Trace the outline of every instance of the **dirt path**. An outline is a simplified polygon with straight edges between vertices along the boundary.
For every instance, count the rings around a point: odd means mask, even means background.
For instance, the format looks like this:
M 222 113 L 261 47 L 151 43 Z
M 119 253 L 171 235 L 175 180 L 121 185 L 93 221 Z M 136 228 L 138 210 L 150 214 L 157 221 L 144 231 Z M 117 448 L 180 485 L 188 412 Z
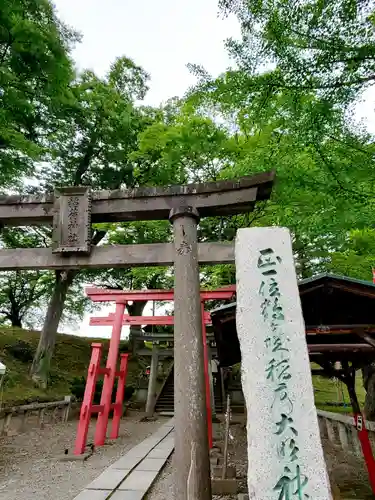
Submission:
M 56 457 L 63 454 L 65 449 L 72 450 L 76 433 L 76 421 L 65 424 L 59 423 L 53 426 L 47 426 L 44 430 L 34 429 L 16 436 L 0 439 L 0 500 L 26 499 L 41 500 L 71 500 L 89 483 L 94 479 L 107 467 L 116 460 L 128 450 L 151 434 L 168 419 L 160 419 L 155 422 L 140 422 L 141 414 L 134 414 L 123 419 L 120 429 L 120 437 L 115 443 L 98 448 L 93 455 L 86 461 L 63 462 L 57 461 Z M 90 427 L 88 442 L 92 442 L 94 426 Z

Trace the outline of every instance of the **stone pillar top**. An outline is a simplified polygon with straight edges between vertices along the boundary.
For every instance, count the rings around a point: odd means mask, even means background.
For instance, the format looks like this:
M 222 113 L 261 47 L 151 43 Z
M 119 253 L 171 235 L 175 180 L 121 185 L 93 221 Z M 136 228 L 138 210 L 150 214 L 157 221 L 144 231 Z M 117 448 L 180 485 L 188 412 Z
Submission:
M 181 207 L 172 208 L 169 215 L 169 219 L 172 224 L 175 219 L 182 217 L 190 217 L 194 218 L 198 223 L 200 219 L 199 213 L 197 209 L 191 206 L 179 206 Z

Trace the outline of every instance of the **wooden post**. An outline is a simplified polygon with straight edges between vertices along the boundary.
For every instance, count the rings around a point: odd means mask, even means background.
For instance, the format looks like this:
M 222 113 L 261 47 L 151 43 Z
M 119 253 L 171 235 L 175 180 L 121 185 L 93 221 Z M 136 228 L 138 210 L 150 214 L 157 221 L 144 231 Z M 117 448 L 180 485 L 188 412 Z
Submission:
M 222 474 L 222 479 L 226 478 L 227 467 L 228 455 L 228 444 L 229 438 L 230 416 L 230 396 L 228 393 L 227 397 L 226 412 L 225 421 L 225 425 L 224 446 L 224 458 Z
M 21 422 L 19 430 L 20 433 L 24 432 L 26 428 L 26 424 L 27 418 L 28 413 L 27 410 L 24 410 L 21 418 Z
M 11 412 L 7 414 L 4 420 L 3 428 L 2 431 L 2 435 L 3 435 L 7 436 L 9 433 L 10 425 L 12 417 L 12 412 Z
M 64 414 L 63 420 L 66 424 L 67 421 L 68 423 L 69 417 L 71 406 L 71 401 L 72 397 L 69 395 L 67 396 L 65 396 L 64 399 L 67 403 Z
M 95 388 L 97 379 L 99 372 L 102 349 L 102 344 L 98 343 L 92 343 L 92 350 L 91 359 L 88 372 L 85 391 L 80 413 L 80 417 L 78 425 L 75 447 L 74 454 L 77 455 L 84 453 L 91 416 L 91 410 L 94 398 Z
M 128 360 L 129 354 L 125 353 L 120 355 L 121 360 L 120 363 L 120 370 L 116 394 L 116 398 L 113 417 L 110 439 L 117 439 L 119 435 L 119 431 L 123 409 L 124 399 L 126 380 L 128 368 Z
M 212 422 L 216 421 L 217 417 L 216 415 L 215 398 L 213 379 L 212 368 L 212 353 L 211 348 L 208 344 L 207 346 L 208 358 L 208 368 L 209 380 L 210 388 L 211 406 Z
M 159 353 L 157 344 L 153 343 L 152 346 L 151 367 L 150 368 L 149 380 L 147 397 L 146 408 L 146 416 L 151 417 L 153 416 L 156 399 L 156 387 L 158 367 Z
M 57 423 L 58 419 L 58 416 L 59 408 L 57 405 L 53 410 L 52 414 L 51 419 L 53 423 Z
M 197 222 L 199 218 L 197 210 L 191 207 L 183 207 L 178 209 L 171 209 L 170 219 L 173 224 L 175 255 L 174 273 L 175 283 L 174 289 L 175 299 L 175 307 L 174 384 L 175 446 L 174 460 L 175 466 L 175 498 L 179 500 L 188 500 L 188 477 L 193 478 L 196 484 L 190 486 L 195 496 L 194 500 L 211 500 L 211 490 L 206 411 L 202 322 L 200 299 L 199 272 L 197 248 Z M 192 447 L 196 452 L 196 459 L 192 462 Z
M 355 379 L 356 371 L 354 366 L 349 367 L 348 361 L 343 363 L 343 368 L 345 372 L 345 380 L 354 414 L 355 426 L 357 430 L 359 439 L 361 446 L 364 459 L 367 467 L 370 485 L 373 493 L 375 496 L 375 462 L 367 430 L 365 424 L 365 420 L 360 410 L 360 407 L 356 393 L 355 386 Z
M 38 424 L 41 429 L 45 428 L 44 427 L 44 424 L 45 408 L 41 408 L 38 413 Z
M 106 366 L 107 371 L 104 376 L 104 380 L 100 404 L 103 407 L 101 412 L 99 412 L 96 428 L 94 442 L 96 446 L 104 445 L 106 437 L 109 415 L 111 407 L 111 402 L 114 383 L 116 372 L 116 368 L 121 335 L 122 325 L 122 318 L 125 308 L 125 303 L 117 303 L 116 305 L 115 320 L 113 326 L 109 349 Z
M 220 379 L 221 391 L 221 399 L 223 407 L 224 409 L 226 398 L 226 394 L 224 380 L 224 371 L 222 367 L 220 367 L 219 370 Z M 245 404 L 246 406 L 246 401 Z
M 205 396 L 206 400 L 207 420 L 208 444 L 210 450 L 212 447 L 212 413 L 211 404 L 210 385 L 209 372 L 211 368 L 209 365 L 208 349 L 207 345 L 206 326 L 204 318 L 204 301 L 201 301 L 202 328 L 203 352 L 204 371 L 205 383 Z

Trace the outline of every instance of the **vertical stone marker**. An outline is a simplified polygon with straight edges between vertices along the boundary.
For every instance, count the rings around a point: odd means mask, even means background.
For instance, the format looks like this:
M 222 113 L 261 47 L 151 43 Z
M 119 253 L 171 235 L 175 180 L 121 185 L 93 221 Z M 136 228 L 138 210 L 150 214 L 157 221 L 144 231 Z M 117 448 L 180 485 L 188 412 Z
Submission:
M 331 500 L 331 495 L 321 443 L 315 406 L 308 352 L 305 337 L 305 331 L 294 265 L 290 234 L 285 227 L 239 229 L 237 234 L 235 255 L 237 278 L 237 328 L 242 354 L 242 380 L 247 410 L 248 472 L 249 499 L 257 500 Z

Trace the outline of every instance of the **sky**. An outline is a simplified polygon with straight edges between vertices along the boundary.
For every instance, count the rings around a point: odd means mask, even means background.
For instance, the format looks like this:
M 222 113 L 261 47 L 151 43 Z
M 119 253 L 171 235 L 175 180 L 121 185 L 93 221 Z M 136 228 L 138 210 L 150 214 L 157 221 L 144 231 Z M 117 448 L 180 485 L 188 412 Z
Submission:
M 78 44 L 73 55 L 79 69 L 92 69 L 100 76 L 105 76 L 112 62 L 118 57 L 125 55 L 144 68 L 151 76 L 151 87 L 145 101 L 151 105 L 157 105 L 171 97 L 182 95 L 196 81 L 185 66 L 190 63 L 203 65 L 211 74 L 217 74 L 228 68 L 229 60 L 224 45 L 224 40 L 229 37 L 239 37 L 240 33 L 238 22 L 234 17 L 223 19 L 218 17 L 218 0 L 190 0 L 186 2 L 171 0 L 105 0 L 54 0 L 58 16 L 69 25 L 79 31 L 83 36 L 82 43 Z
M 211 74 L 216 75 L 224 71 L 231 64 L 224 46 L 224 41 L 229 37 L 240 38 L 239 24 L 234 17 L 223 19 L 218 16 L 217 0 L 190 0 L 186 2 L 175 0 L 105 0 L 54 0 L 58 15 L 64 22 L 80 32 L 83 38 L 81 43 L 77 44 L 73 56 L 78 69 L 90 69 L 100 76 L 104 76 L 108 71 L 111 64 L 116 58 L 125 55 L 141 66 L 151 75 L 150 90 L 144 102 L 156 106 L 175 96 L 181 96 L 196 80 L 186 67 L 188 63 L 202 65 Z M 363 102 L 358 105 L 355 112 L 358 119 L 364 119 L 370 131 L 375 134 L 374 103 L 375 91 L 371 90 L 364 97 Z M 104 327 L 88 327 L 89 315 L 85 315 L 79 334 L 87 336 L 102 336 L 109 337 L 111 329 Z M 114 309 L 107 307 L 95 315 L 105 315 Z M 150 303 L 143 314 L 152 314 Z M 127 336 L 127 329 L 123 330 L 123 336 Z
M 224 45 L 225 38 L 240 36 L 239 25 L 234 17 L 223 19 L 218 17 L 217 0 L 191 0 L 184 2 L 173 0 L 141 0 L 135 1 L 121 0 L 54 0 L 59 18 L 82 34 L 83 40 L 72 53 L 78 69 L 90 69 L 100 76 L 105 76 L 112 62 L 118 57 L 125 55 L 141 66 L 151 75 L 150 90 L 144 102 L 156 106 L 174 96 L 181 96 L 196 81 L 185 65 L 189 63 L 203 65 L 211 74 L 218 74 L 224 71 L 230 64 Z M 78 335 L 102 337 L 110 337 L 111 327 L 92 327 L 88 325 L 90 315 L 85 315 Z M 113 311 L 115 307 L 105 307 L 94 316 L 104 316 Z M 151 314 L 152 306 L 149 302 L 144 312 L 145 316 Z M 64 332 L 77 333 L 76 329 L 67 328 Z M 126 337 L 129 329 L 123 328 L 122 336 Z M 162 310 L 156 314 L 163 314 Z

